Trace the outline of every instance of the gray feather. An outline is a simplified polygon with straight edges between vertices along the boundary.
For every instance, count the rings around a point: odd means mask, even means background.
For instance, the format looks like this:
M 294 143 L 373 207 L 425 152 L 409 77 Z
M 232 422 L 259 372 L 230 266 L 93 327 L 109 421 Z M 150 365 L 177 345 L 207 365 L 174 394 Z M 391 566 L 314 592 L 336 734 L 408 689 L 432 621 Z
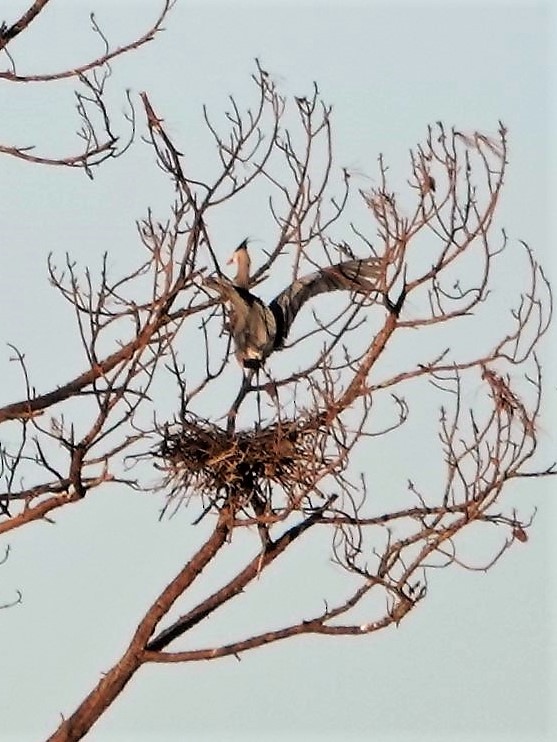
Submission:
M 296 280 L 293 284 L 279 294 L 271 303 L 270 308 L 273 309 L 273 305 L 279 307 L 283 317 L 282 337 L 279 342 L 280 345 L 286 338 L 297 314 L 305 303 L 310 299 L 320 294 L 333 291 L 344 290 L 354 293 L 366 294 L 377 293 L 380 289 L 379 284 L 383 271 L 383 262 L 377 258 L 371 258 L 366 260 L 356 260 L 348 261 L 325 268 Z
M 330 266 L 296 280 L 273 300 L 269 306 L 243 286 L 222 276 L 209 277 L 205 282 L 207 287 L 216 291 L 224 303 L 228 305 L 229 325 L 234 342 L 236 358 L 241 365 L 257 369 L 273 351 L 282 346 L 298 312 L 309 299 L 322 293 L 343 290 L 361 294 L 378 294 L 381 290 L 381 281 L 384 271 L 384 262 L 376 257 L 362 260 L 352 260 Z M 237 252 L 241 255 L 243 261 L 249 260 L 245 246 L 241 245 Z

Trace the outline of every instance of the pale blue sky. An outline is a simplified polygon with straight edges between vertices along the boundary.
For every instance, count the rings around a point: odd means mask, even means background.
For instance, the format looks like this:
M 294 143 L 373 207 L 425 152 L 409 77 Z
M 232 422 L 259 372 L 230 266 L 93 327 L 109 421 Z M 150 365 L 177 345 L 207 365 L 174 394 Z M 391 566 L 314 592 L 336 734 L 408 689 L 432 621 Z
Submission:
M 144 49 L 114 64 L 113 95 L 118 111 L 123 90 L 146 91 L 193 167 L 203 168 L 207 141 L 201 128 L 201 104 L 219 115 L 232 92 L 242 104 L 253 95 L 248 83 L 256 55 L 287 94 L 305 94 L 316 79 L 325 100 L 333 104 L 337 162 L 373 176 L 379 151 L 401 172 L 410 146 L 423 138 L 427 125 L 440 119 L 461 129 L 495 131 L 500 118 L 510 130 L 510 167 L 499 216 L 512 241 L 525 238 L 554 277 L 557 273 L 552 241 L 557 233 L 550 219 L 554 198 L 555 122 L 550 67 L 555 64 L 555 19 L 546 3 L 208 2 L 178 1 L 162 35 Z M 310 738 L 396 740 L 542 740 L 557 729 L 549 704 L 555 684 L 554 573 L 552 482 L 524 486 L 513 498 L 525 514 L 539 508 L 528 544 L 515 546 L 489 574 L 446 570 L 432 577 L 429 597 L 400 627 L 359 639 L 297 639 L 220 662 L 143 668 L 87 738 L 101 742 Z M 1 614 L 0 738 L 25 742 L 45 738 L 116 660 L 147 605 L 202 540 L 204 528 L 191 529 L 187 511 L 159 523 L 160 499 L 109 488 L 55 516 L 56 525 L 36 524 L 10 535 L 11 559 L 0 571 L 0 603 L 21 588 L 24 604 Z M 52 250 L 60 259 L 67 249 L 80 263 L 97 266 L 105 249 L 116 272 L 135 262 L 138 247 L 134 223 L 151 205 L 164 216 L 169 196 L 147 146 L 138 141 L 127 156 L 102 168 L 92 183 L 78 172 L 35 167 L 3 157 L 0 184 L 1 243 L 3 252 L 0 363 L 3 403 L 21 396 L 20 379 L 5 342 L 16 343 L 26 354 L 37 388 L 46 391 L 84 369 L 72 317 L 46 280 L 46 255 Z M 14 51 L 23 72 L 76 64 L 98 47 L 86 24 L 90 9 L 113 41 L 124 41 L 156 14 L 158 2 L 54 2 Z M 215 624 L 200 627 L 200 641 L 225 641 L 267 621 L 277 624 L 317 605 L 307 594 L 307 581 L 323 589 L 339 581 L 324 540 L 314 537 L 262 577 L 255 593 L 231 606 Z M 37 143 L 47 153 L 65 152 L 74 127 L 69 88 L 0 85 L 0 142 Z M 212 232 L 222 243 L 222 257 L 248 233 L 264 247 L 273 235 L 267 213 L 225 213 Z M 402 466 L 393 451 L 372 458 L 371 479 L 383 487 Z M 410 440 L 405 450 L 407 473 L 427 477 L 421 451 Z M 217 564 L 206 576 L 213 587 L 239 562 L 231 550 L 229 565 Z M 555 406 L 555 364 L 545 341 L 549 402 Z M 541 439 L 548 460 L 556 449 L 550 414 Z M 10 19 L 29 3 L 6 2 Z

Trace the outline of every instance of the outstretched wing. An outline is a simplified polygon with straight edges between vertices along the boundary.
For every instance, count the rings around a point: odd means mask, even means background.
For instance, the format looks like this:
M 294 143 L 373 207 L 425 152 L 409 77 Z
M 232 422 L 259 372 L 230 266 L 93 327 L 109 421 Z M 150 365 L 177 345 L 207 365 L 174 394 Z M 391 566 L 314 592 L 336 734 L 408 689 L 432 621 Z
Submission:
M 379 291 L 384 268 L 384 261 L 378 258 L 371 258 L 359 260 L 352 260 L 321 269 L 321 270 L 298 279 L 276 297 L 269 306 L 276 320 L 277 332 L 275 339 L 275 348 L 280 347 L 285 340 L 296 316 L 303 304 L 313 297 L 323 293 L 342 290 L 358 293 L 368 294 Z

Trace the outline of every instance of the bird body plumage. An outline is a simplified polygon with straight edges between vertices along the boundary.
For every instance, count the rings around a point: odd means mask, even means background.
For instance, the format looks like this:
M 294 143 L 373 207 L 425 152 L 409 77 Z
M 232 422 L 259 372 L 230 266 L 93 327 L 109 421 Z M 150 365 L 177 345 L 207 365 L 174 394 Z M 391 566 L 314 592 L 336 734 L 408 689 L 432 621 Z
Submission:
M 216 291 L 223 302 L 228 305 L 229 324 L 235 347 L 235 354 L 239 363 L 248 368 L 258 369 L 270 354 L 283 346 L 297 313 L 310 298 L 331 291 L 344 290 L 362 294 L 380 293 L 379 283 L 383 269 L 383 262 L 377 258 L 351 260 L 327 267 L 296 280 L 284 290 L 268 305 L 248 290 L 250 263 L 246 240 L 236 250 L 230 261 L 237 263 L 237 274 L 234 281 L 222 276 L 209 277 L 205 284 Z

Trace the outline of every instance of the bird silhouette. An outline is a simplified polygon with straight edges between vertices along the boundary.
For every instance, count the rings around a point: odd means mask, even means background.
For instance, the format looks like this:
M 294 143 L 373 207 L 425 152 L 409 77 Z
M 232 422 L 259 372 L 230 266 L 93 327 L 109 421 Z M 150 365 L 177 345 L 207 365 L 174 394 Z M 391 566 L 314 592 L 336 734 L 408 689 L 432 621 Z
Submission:
M 207 288 L 216 292 L 227 308 L 230 332 L 234 341 L 236 358 L 240 365 L 248 369 L 259 369 L 273 352 L 282 348 L 297 314 L 306 302 L 317 295 L 334 291 L 349 291 L 353 293 L 367 295 L 381 293 L 380 284 L 384 269 L 382 259 L 374 257 L 345 261 L 319 270 L 296 280 L 273 299 L 268 305 L 249 290 L 251 262 L 245 239 L 234 252 L 228 264 L 235 263 L 238 269 L 233 280 L 221 275 L 208 277 L 205 282 Z

